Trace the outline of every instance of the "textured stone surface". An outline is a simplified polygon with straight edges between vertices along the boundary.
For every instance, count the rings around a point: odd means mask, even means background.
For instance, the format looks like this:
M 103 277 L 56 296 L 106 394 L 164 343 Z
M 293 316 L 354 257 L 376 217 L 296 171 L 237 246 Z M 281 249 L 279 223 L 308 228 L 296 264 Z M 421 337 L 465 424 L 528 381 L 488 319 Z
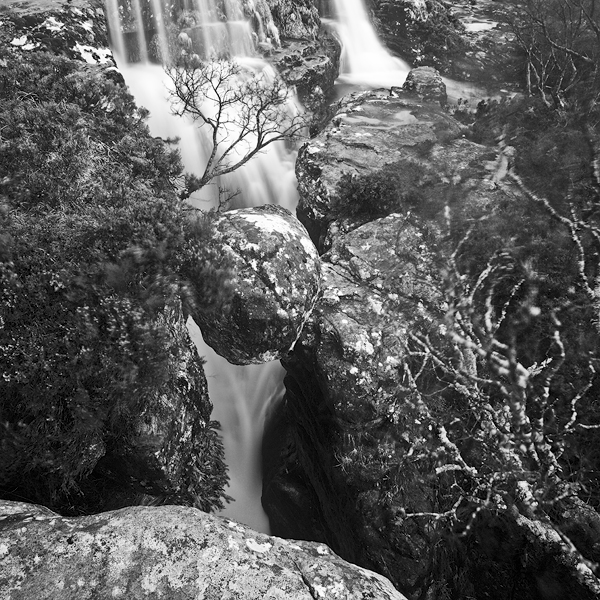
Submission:
M 323 121 L 327 113 L 328 102 L 336 79 L 339 73 L 339 63 L 341 51 L 339 42 L 325 29 L 321 29 L 318 33 L 318 39 L 309 41 L 284 39 L 281 46 L 271 53 L 270 58 L 287 84 L 294 87 L 302 104 L 314 114 L 313 122 L 317 124 Z
M 206 378 L 196 348 L 191 339 L 181 309 L 177 307 L 169 310 L 162 317 L 167 323 L 170 333 L 170 353 L 174 358 L 169 385 L 147 399 L 143 413 L 131 424 L 135 433 L 132 444 L 120 454 L 108 454 L 98 463 L 97 472 L 111 482 L 112 491 L 104 501 L 105 508 L 116 508 L 134 503 L 175 503 L 195 506 L 208 511 L 219 502 L 219 490 L 210 481 L 225 477 L 225 466 L 222 461 L 222 442 L 210 420 L 212 405 L 209 398 Z
M 416 93 L 422 99 L 426 101 L 438 101 L 443 107 L 447 101 L 446 87 L 439 73 L 431 67 L 419 67 L 410 71 L 402 88 L 407 91 Z
M 109 47 L 102 0 L 76 0 L 72 2 L 65 0 L 5 0 L 0 7 L 0 19 L 2 23 L 2 33 L 0 39 L 8 41 L 11 47 L 25 53 L 33 51 L 48 51 L 92 64 L 101 64 L 114 65 Z
M 462 127 L 435 102 L 422 103 L 412 94 L 394 88 L 393 92 L 378 90 L 352 94 L 341 101 L 331 122 L 321 135 L 311 140 L 300 149 L 296 167 L 300 197 L 298 215 L 321 250 L 327 249 L 323 244 L 331 219 L 331 208 L 337 198 L 337 186 L 344 173 L 360 176 L 371 173 L 405 158 L 413 156 L 419 145 L 428 144 L 433 145 L 442 138 L 459 136 Z
M 231 259 L 233 272 L 233 299 L 230 309 L 208 320 L 199 315 L 194 317 L 201 329 L 206 342 L 233 364 L 261 363 L 277 359 L 289 351 L 297 339 L 320 293 L 320 262 L 317 251 L 303 227 L 287 210 L 272 204 L 258 208 L 240 209 L 225 213 L 216 223 L 218 243 L 222 244 L 223 254 Z
M 283 363 L 289 373 L 286 379 L 289 435 L 282 443 L 290 457 L 278 473 L 272 465 L 266 479 L 263 501 L 276 534 L 292 530 L 297 511 L 286 513 L 281 496 L 289 497 L 292 505 L 312 502 L 317 523 L 304 522 L 319 539 L 324 539 L 346 559 L 387 574 L 398 586 L 413 586 L 427 565 L 419 559 L 426 554 L 431 540 L 411 522 L 391 524 L 386 503 L 375 481 L 371 481 L 366 466 L 352 467 L 362 461 L 376 465 L 394 454 L 397 461 L 403 460 L 412 433 L 393 420 L 405 397 L 398 393 L 400 367 L 410 332 L 432 325 L 431 312 L 440 301 L 439 280 L 436 258 L 419 227 L 407 215 L 393 214 L 361 226 L 335 239 L 333 246 L 323 257 L 323 298 L 317 305 L 290 360 Z M 403 507 L 408 511 L 432 511 L 433 491 L 406 472 Z M 299 503 L 297 496 L 309 499 Z
M 278 599 L 313 600 L 359 600 L 370 598 L 381 600 L 400 600 L 404 598 L 381 576 L 344 562 L 325 545 L 306 542 L 288 541 L 256 533 L 242 525 L 188 508 L 168 506 L 158 508 L 138 507 L 80 518 L 62 518 L 36 506 L 0 502 L 0 598 L 14 600 L 75 600 L 119 598 L 130 600 L 145 598 L 177 600 L 226 599 L 249 600 Z
M 316 39 L 320 24 L 319 14 L 311 0 L 267 0 L 275 23 L 279 30 L 280 38 L 307 39 Z

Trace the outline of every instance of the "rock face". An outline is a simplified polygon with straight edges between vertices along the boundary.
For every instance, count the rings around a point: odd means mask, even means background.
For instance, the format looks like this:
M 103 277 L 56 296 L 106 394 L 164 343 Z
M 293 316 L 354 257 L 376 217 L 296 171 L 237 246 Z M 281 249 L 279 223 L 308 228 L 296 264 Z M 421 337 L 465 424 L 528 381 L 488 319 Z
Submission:
M 305 39 L 316 39 L 320 25 L 320 21 L 318 12 L 311 0 L 267 0 L 275 23 L 282 38 Z
M 341 50 L 339 42 L 322 26 L 317 9 L 311 0 L 268 0 L 274 22 L 280 33 L 280 46 L 269 49 L 268 57 L 288 85 L 295 88 L 297 95 L 303 106 L 313 114 L 312 128 L 316 130 L 321 127 L 328 115 L 328 104 L 334 83 L 339 73 L 339 65 Z
M 195 317 L 208 344 L 234 364 L 256 364 L 277 359 L 286 354 L 297 340 L 305 323 L 311 312 L 320 292 L 320 262 L 317 251 L 303 227 L 289 212 L 278 206 L 268 205 L 263 207 L 230 211 L 217 221 L 217 238 L 222 245 L 224 255 L 230 258 L 233 264 L 233 299 L 230 307 L 208 320 L 199 315 Z
M 437 476 L 440 463 L 438 423 L 431 415 L 444 414 L 445 396 L 435 373 L 422 371 L 429 393 L 415 395 L 410 383 L 412 361 L 423 360 L 415 336 L 442 339 L 445 292 L 441 275 L 454 246 L 444 221 L 456 211 L 469 223 L 502 208 L 504 202 L 526 202 L 522 194 L 506 176 L 504 151 L 487 148 L 463 138 L 461 126 L 442 110 L 437 100 L 424 101 L 417 93 L 393 89 L 354 94 L 342 101 L 328 128 L 301 149 L 297 164 L 300 195 L 299 214 L 322 253 L 323 294 L 292 353 L 283 361 L 287 371 L 285 404 L 266 433 L 269 452 L 278 446 L 280 462 L 266 462 L 263 500 L 274 534 L 301 535 L 327 543 L 344 558 L 386 575 L 400 591 L 411 597 L 443 597 L 442 587 L 455 576 L 475 585 L 460 590 L 458 597 L 486 597 L 502 600 L 515 591 L 515 598 L 535 598 L 546 587 L 561 590 L 559 597 L 595 598 L 598 582 L 564 547 L 555 546 L 556 530 L 522 516 L 486 514 L 478 534 L 449 548 L 426 515 L 451 509 L 457 499 L 452 477 Z M 391 199 L 382 202 L 389 180 L 397 186 Z M 481 585 L 481 572 L 494 573 Z M 518 540 L 514 546 L 503 541 Z
M 296 458 L 286 463 L 287 476 L 274 470 L 267 474 L 263 502 L 270 517 L 273 530 L 280 534 L 294 532 L 293 524 L 300 512 L 294 507 L 310 502 L 322 520 L 309 525 L 317 538 L 330 544 L 348 560 L 385 572 L 401 590 L 410 589 L 428 567 L 421 559 L 432 541 L 412 523 L 396 520 L 395 508 L 387 501 L 385 483 L 377 484 L 378 470 L 368 471 L 388 455 L 401 463 L 406 453 L 404 446 L 413 434 L 402 416 L 404 398 L 398 394 L 399 370 L 411 331 L 425 328 L 430 310 L 440 301 L 439 284 L 434 253 L 426 246 L 427 232 L 405 215 L 393 214 L 360 226 L 343 236 L 336 236 L 332 247 L 323 257 L 323 297 L 317 306 L 290 360 L 283 361 L 288 373 L 286 383 L 290 430 L 282 445 Z M 403 508 L 414 512 L 432 511 L 433 491 L 415 481 L 406 473 Z M 294 496 L 304 495 L 295 485 L 289 486 L 289 474 L 299 472 L 298 480 L 308 483 L 310 500 L 296 501 Z M 289 498 L 290 514 L 282 514 L 281 494 Z M 392 531 L 385 525 L 397 521 Z
M 172 600 L 199 600 L 205 598 L 235 598 L 239 600 L 285 599 L 310 600 L 317 598 L 355 600 L 374 597 L 378 600 L 404 600 L 402 596 L 381 576 L 344 562 L 327 547 L 316 543 L 288 541 L 256 533 L 241 525 L 191 509 L 171 506 L 158 508 L 138 507 L 86 517 L 66 519 L 34 505 L 0 502 L 0 597 L 15 600 L 35 598 L 53 600 L 168 598 Z
M 322 28 L 317 33 L 318 39 L 313 41 L 289 39 L 283 39 L 281 47 L 276 49 L 271 53 L 270 58 L 287 84 L 296 88 L 298 96 L 303 105 L 314 114 L 313 121 L 315 128 L 320 128 L 320 125 L 328 115 L 328 101 L 332 91 L 334 83 L 339 73 L 339 64 L 341 49 L 339 42 L 326 30 Z
M 392 92 L 380 90 L 369 92 L 354 93 L 342 100 L 330 124 L 324 133 L 313 139 L 301 148 L 296 165 L 300 198 L 297 213 L 321 251 L 326 250 L 330 244 L 326 239 L 333 206 L 339 198 L 338 187 L 344 173 L 359 176 L 374 172 L 414 154 L 417 149 L 433 146 L 440 137 L 458 137 L 462 128 L 452 117 L 441 110 L 439 105 L 421 102 L 418 97 L 394 88 Z
M 172 374 L 168 387 L 159 390 L 147 401 L 144 411 L 132 425 L 135 431 L 132 445 L 115 453 L 110 451 L 99 461 L 94 476 L 106 480 L 110 490 L 99 509 L 118 508 L 136 503 L 181 504 L 209 510 L 221 504 L 222 487 L 226 479 L 226 468 L 223 462 L 222 442 L 210 419 L 212 405 L 208 396 L 207 382 L 196 348 L 191 339 L 180 307 L 166 311 L 163 317 L 171 333 L 170 352 L 173 357 Z

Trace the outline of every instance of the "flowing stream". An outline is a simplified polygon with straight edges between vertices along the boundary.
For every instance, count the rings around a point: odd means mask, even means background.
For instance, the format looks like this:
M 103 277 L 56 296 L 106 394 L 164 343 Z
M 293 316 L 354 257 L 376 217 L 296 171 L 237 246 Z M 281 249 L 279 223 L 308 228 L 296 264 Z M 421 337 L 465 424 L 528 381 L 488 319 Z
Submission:
M 249 366 L 233 366 L 206 345 L 196 324 L 190 320 L 188 327 L 200 355 L 204 357 L 210 399 L 214 404 L 213 418 L 221 422 L 225 453 L 230 475 L 230 484 L 226 492 L 235 499 L 220 513 L 246 524 L 259 531 L 269 532 L 269 524 L 260 502 L 262 482 L 260 459 L 265 412 L 283 396 L 283 369 L 278 361 L 263 365 Z M 127 15 L 116 0 L 105 0 L 111 43 L 119 68 L 138 103 L 150 110 L 149 126 L 153 134 L 165 138 L 178 138 L 185 169 L 200 175 L 206 161 L 206 134 L 188 119 L 173 116 L 167 96 L 167 78 L 161 66 L 148 61 L 151 54 L 166 57 L 168 53 L 167 5 L 158 0 L 150 0 L 151 14 L 144 17 L 140 0 L 132 0 Z M 225 53 L 258 71 L 272 68 L 254 52 L 255 43 L 278 43 L 278 34 L 272 22 L 257 13 L 253 15 L 253 29 L 243 15 L 242 0 L 225 0 L 225 20 L 220 19 L 215 0 L 185 0 L 186 18 L 183 41 L 208 58 Z M 382 45 L 369 21 L 363 0 L 334 0 L 328 11 L 334 14 L 330 24 L 336 31 L 344 47 L 340 81 L 351 88 L 402 85 L 409 68 L 407 64 L 389 54 Z M 205 188 L 190 199 L 197 208 L 212 208 L 218 200 L 217 186 L 240 192 L 235 206 L 255 206 L 267 203 L 280 204 L 294 213 L 297 201 L 294 167 L 296 153 L 280 142 L 255 157 L 241 169 Z

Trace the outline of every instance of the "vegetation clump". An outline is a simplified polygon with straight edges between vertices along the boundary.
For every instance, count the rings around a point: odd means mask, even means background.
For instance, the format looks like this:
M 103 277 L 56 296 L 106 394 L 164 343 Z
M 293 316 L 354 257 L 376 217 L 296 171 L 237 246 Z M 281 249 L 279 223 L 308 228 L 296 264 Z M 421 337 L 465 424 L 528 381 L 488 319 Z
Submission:
M 94 502 L 82 496 L 100 476 L 94 470 L 102 456 L 123 454 L 134 442 L 135 426 L 177 388 L 185 344 L 175 343 L 168 315 L 181 319 L 182 309 L 208 310 L 225 300 L 227 268 L 214 269 L 209 219 L 194 220 L 176 193 L 183 182 L 179 153 L 149 134 L 145 121 L 148 112 L 138 108 L 114 69 L 94 67 L 44 52 L 22 53 L 7 48 L 0 54 L 0 283 L 0 496 L 39 502 L 61 510 L 77 510 Z M 208 405 L 197 407 L 208 426 L 200 434 L 207 437 L 197 479 L 202 485 L 184 500 L 207 509 L 221 506 L 226 473 Z

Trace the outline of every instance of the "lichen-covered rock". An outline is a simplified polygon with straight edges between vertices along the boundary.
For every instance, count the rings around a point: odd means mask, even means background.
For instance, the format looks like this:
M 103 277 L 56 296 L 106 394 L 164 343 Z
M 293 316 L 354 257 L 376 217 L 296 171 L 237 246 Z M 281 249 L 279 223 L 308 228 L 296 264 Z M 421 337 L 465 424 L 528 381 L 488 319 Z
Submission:
M 225 213 L 216 223 L 217 240 L 222 246 L 223 255 L 229 260 L 233 271 L 232 281 L 233 297 L 230 308 L 208 318 L 201 315 L 194 316 L 202 331 L 205 341 L 233 364 L 256 364 L 280 358 L 289 351 L 296 341 L 320 294 L 320 262 L 317 251 L 302 225 L 286 209 L 273 205 L 267 205 L 262 207 L 236 210 Z
M 281 38 L 306 39 L 316 39 L 320 25 L 320 21 L 318 11 L 311 0 L 267 0 L 270 7 L 274 22 L 279 30 Z
M 207 511 L 222 506 L 223 488 L 226 482 L 226 468 L 224 463 L 222 442 L 210 419 L 212 407 L 208 394 L 206 378 L 195 346 L 191 339 L 180 307 L 171 307 L 161 317 L 170 331 L 169 350 L 172 357 L 170 382 L 146 400 L 143 412 L 130 424 L 134 432 L 130 445 L 116 453 L 110 452 L 101 459 L 96 469 L 97 476 L 106 479 L 111 490 L 99 508 L 118 508 L 134 503 L 172 503 L 194 506 Z
M 65 0 L 48 0 L 42 3 L 31 0 L 8 0 L 1 5 L 5 12 L 1 13 L 2 21 L 0 41 L 6 40 L 14 48 L 23 52 L 46 51 L 85 61 L 90 64 L 101 64 L 114 65 L 111 51 L 108 45 L 108 39 L 102 2 L 98 0 L 76 0 L 72 2 Z
M 403 86 L 404 90 L 415 93 L 425 101 L 438 101 L 440 105 L 445 106 L 447 101 L 446 85 L 444 83 L 440 74 L 433 67 L 418 67 L 410 71 Z
M 12 600 L 82 600 L 164 598 L 171 600 L 198 600 L 209 598 L 248 600 L 278 599 L 313 600 L 362 600 L 366 598 L 381 600 L 404 600 L 384 577 L 344 562 L 325 545 L 299 541 L 289 541 L 257 533 L 242 525 L 188 508 L 170 506 L 160 507 L 137 507 L 85 517 L 63 518 L 32 505 L 0 503 L 0 597 Z
M 433 146 L 438 141 L 459 136 L 462 127 L 435 102 L 422 103 L 410 93 L 394 88 L 393 92 L 380 90 L 352 94 L 341 101 L 331 122 L 321 134 L 304 145 L 300 150 L 296 164 L 300 198 L 297 213 L 321 251 L 329 247 L 324 243 L 328 232 L 332 208 L 338 198 L 338 184 L 345 173 L 360 176 L 375 172 L 386 166 L 416 155 L 421 147 Z
M 412 523 L 399 521 L 392 527 L 394 520 L 384 499 L 385 486 L 369 479 L 368 465 L 380 465 L 391 458 L 400 462 L 410 444 L 411 432 L 400 425 L 405 398 L 399 393 L 401 367 L 411 331 L 436 327 L 431 313 L 441 301 L 439 274 L 435 255 L 422 229 L 407 215 L 394 214 L 359 227 L 339 238 L 323 257 L 323 298 L 317 305 L 290 360 L 283 361 L 288 372 L 286 409 L 289 413 L 291 435 L 281 443 L 290 460 L 279 471 L 273 467 L 266 477 L 263 499 L 273 530 L 279 535 L 292 529 L 297 512 L 287 513 L 280 496 L 289 496 L 293 506 L 296 496 L 306 493 L 295 485 L 298 481 L 306 483 L 321 521 L 310 524 L 311 533 L 324 537 L 347 560 L 388 573 L 395 585 L 410 587 L 418 581 L 427 565 L 419 559 L 426 554 L 430 539 Z M 432 490 L 406 472 L 403 509 L 413 512 L 432 510 Z M 295 429 L 297 423 L 305 431 L 300 436 Z
M 339 42 L 326 29 L 320 29 L 317 40 L 308 40 L 284 39 L 280 47 L 272 51 L 269 58 L 277 68 L 282 77 L 290 87 L 294 87 L 303 106 L 313 113 L 313 122 L 317 128 L 327 115 L 327 111 L 329 100 L 335 81 L 339 74 L 339 65 L 341 50 Z

